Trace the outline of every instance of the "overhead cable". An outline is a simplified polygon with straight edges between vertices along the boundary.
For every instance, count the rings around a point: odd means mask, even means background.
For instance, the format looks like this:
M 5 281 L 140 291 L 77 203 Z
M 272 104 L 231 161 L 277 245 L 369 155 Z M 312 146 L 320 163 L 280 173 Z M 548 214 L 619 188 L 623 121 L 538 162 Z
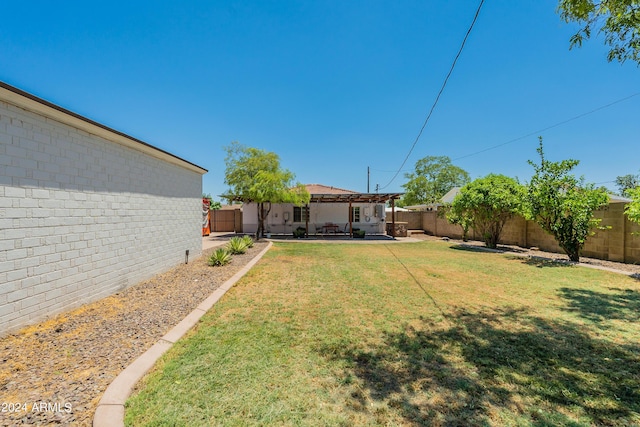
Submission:
M 462 159 L 486 152 L 518 141 L 529 137 L 539 135 L 543 132 L 576 120 L 622 102 L 634 97 L 640 95 L 640 91 L 628 96 L 617 100 L 589 111 L 552 125 L 532 132 L 525 135 L 500 144 L 483 149 L 479 151 L 455 158 L 452 160 L 454 161 Z
M 443 92 L 459 58 L 464 48 L 466 42 L 476 22 L 483 4 L 485 0 L 481 0 L 479 4 L 472 22 L 467 31 L 458 52 L 455 57 L 449 71 L 446 76 L 442 85 L 430 110 L 416 138 L 401 165 L 395 173 L 391 180 L 384 186 L 379 189 L 383 189 L 389 186 L 396 178 L 406 163 L 420 138 Z

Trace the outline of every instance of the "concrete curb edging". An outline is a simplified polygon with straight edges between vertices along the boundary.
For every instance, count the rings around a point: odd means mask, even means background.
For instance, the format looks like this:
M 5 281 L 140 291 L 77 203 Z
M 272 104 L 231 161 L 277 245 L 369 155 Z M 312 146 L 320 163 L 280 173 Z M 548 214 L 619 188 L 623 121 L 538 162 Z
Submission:
M 269 242 L 267 246 L 246 265 L 218 288 L 195 309 L 151 347 L 135 360 L 117 376 L 107 388 L 99 402 L 93 418 L 93 427 L 124 427 L 125 403 L 131 394 L 137 382 L 153 367 L 158 359 L 195 325 L 204 314 L 256 264 L 271 247 L 273 243 Z
M 604 266 L 566 260 L 550 258 L 549 257 L 526 254 L 506 250 L 494 249 L 478 246 L 462 244 L 462 246 L 476 250 L 507 255 L 525 259 L 535 259 L 546 260 L 566 265 L 583 267 L 615 273 L 625 275 L 635 279 L 640 279 L 640 275 L 626 271 Z

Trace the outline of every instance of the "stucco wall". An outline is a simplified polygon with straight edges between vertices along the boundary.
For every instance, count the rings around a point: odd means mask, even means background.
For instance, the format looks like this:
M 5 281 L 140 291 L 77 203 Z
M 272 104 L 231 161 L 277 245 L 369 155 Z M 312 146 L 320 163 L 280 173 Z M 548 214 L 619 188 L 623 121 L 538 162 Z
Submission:
M 202 173 L 160 159 L 149 154 L 94 135 L 64 123 L 24 109 L 0 99 L 0 333 L 108 295 L 168 269 L 185 260 L 185 251 L 189 250 L 191 259 L 201 253 L 201 211 Z
M 317 203 L 311 202 L 309 206 L 309 233 L 320 232 L 321 226 L 328 222 L 340 225 L 342 233 L 348 223 L 349 203 Z M 267 230 L 273 234 L 291 234 L 293 230 L 299 226 L 305 227 L 306 222 L 293 222 L 293 204 L 273 204 L 265 223 Z M 360 207 L 360 222 L 353 222 L 353 227 L 363 230 L 368 234 L 385 234 L 384 218 L 375 216 L 375 203 L 353 203 L 351 207 Z M 258 221 L 257 210 L 257 205 L 253 203 L 248 203 L 243 206 L 243 233 L 256 233 Z M 284 221 L 284 212 L 289 212 L 289 221 Z M 365 212 L 369 213 L 369 221 L 366 220 Z

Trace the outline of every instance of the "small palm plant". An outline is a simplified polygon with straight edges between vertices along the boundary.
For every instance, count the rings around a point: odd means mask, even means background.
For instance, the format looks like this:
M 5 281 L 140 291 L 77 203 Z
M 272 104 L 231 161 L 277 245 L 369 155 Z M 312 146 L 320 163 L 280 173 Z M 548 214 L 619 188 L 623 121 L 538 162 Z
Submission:
M 244 235 L 242 238 L 242 239 L 245 243 L 247 247 L 248 248 L 252 248 L 254 245 L 254 241 L 252 237 L 248 235 Z
M 228 243 L 227 247 L 229 252 L 232 254 L 244 254 L 247 250 L 248 247 L 246 243 L 243 238 L 237 237 L 233 237 Z
M 231 253 L 227 249 L 223 248 L 219 248 L 212 253 L 208 260 L 208 264 L 211 266 L 223 266 L 227 264 L 231 261 Z

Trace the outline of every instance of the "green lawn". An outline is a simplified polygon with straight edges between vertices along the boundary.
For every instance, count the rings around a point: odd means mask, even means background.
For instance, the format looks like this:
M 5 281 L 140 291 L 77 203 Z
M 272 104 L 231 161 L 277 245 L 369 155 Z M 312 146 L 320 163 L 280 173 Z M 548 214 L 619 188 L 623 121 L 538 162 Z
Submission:
M 471 250 L 439 241 L 408 244 L 277 244 L 203 319 L 196 329 L 170 350 L 127 403 L 126 425 L 324 425 L 543 426 L 640 425 L 640 281 L 622 275 Z

